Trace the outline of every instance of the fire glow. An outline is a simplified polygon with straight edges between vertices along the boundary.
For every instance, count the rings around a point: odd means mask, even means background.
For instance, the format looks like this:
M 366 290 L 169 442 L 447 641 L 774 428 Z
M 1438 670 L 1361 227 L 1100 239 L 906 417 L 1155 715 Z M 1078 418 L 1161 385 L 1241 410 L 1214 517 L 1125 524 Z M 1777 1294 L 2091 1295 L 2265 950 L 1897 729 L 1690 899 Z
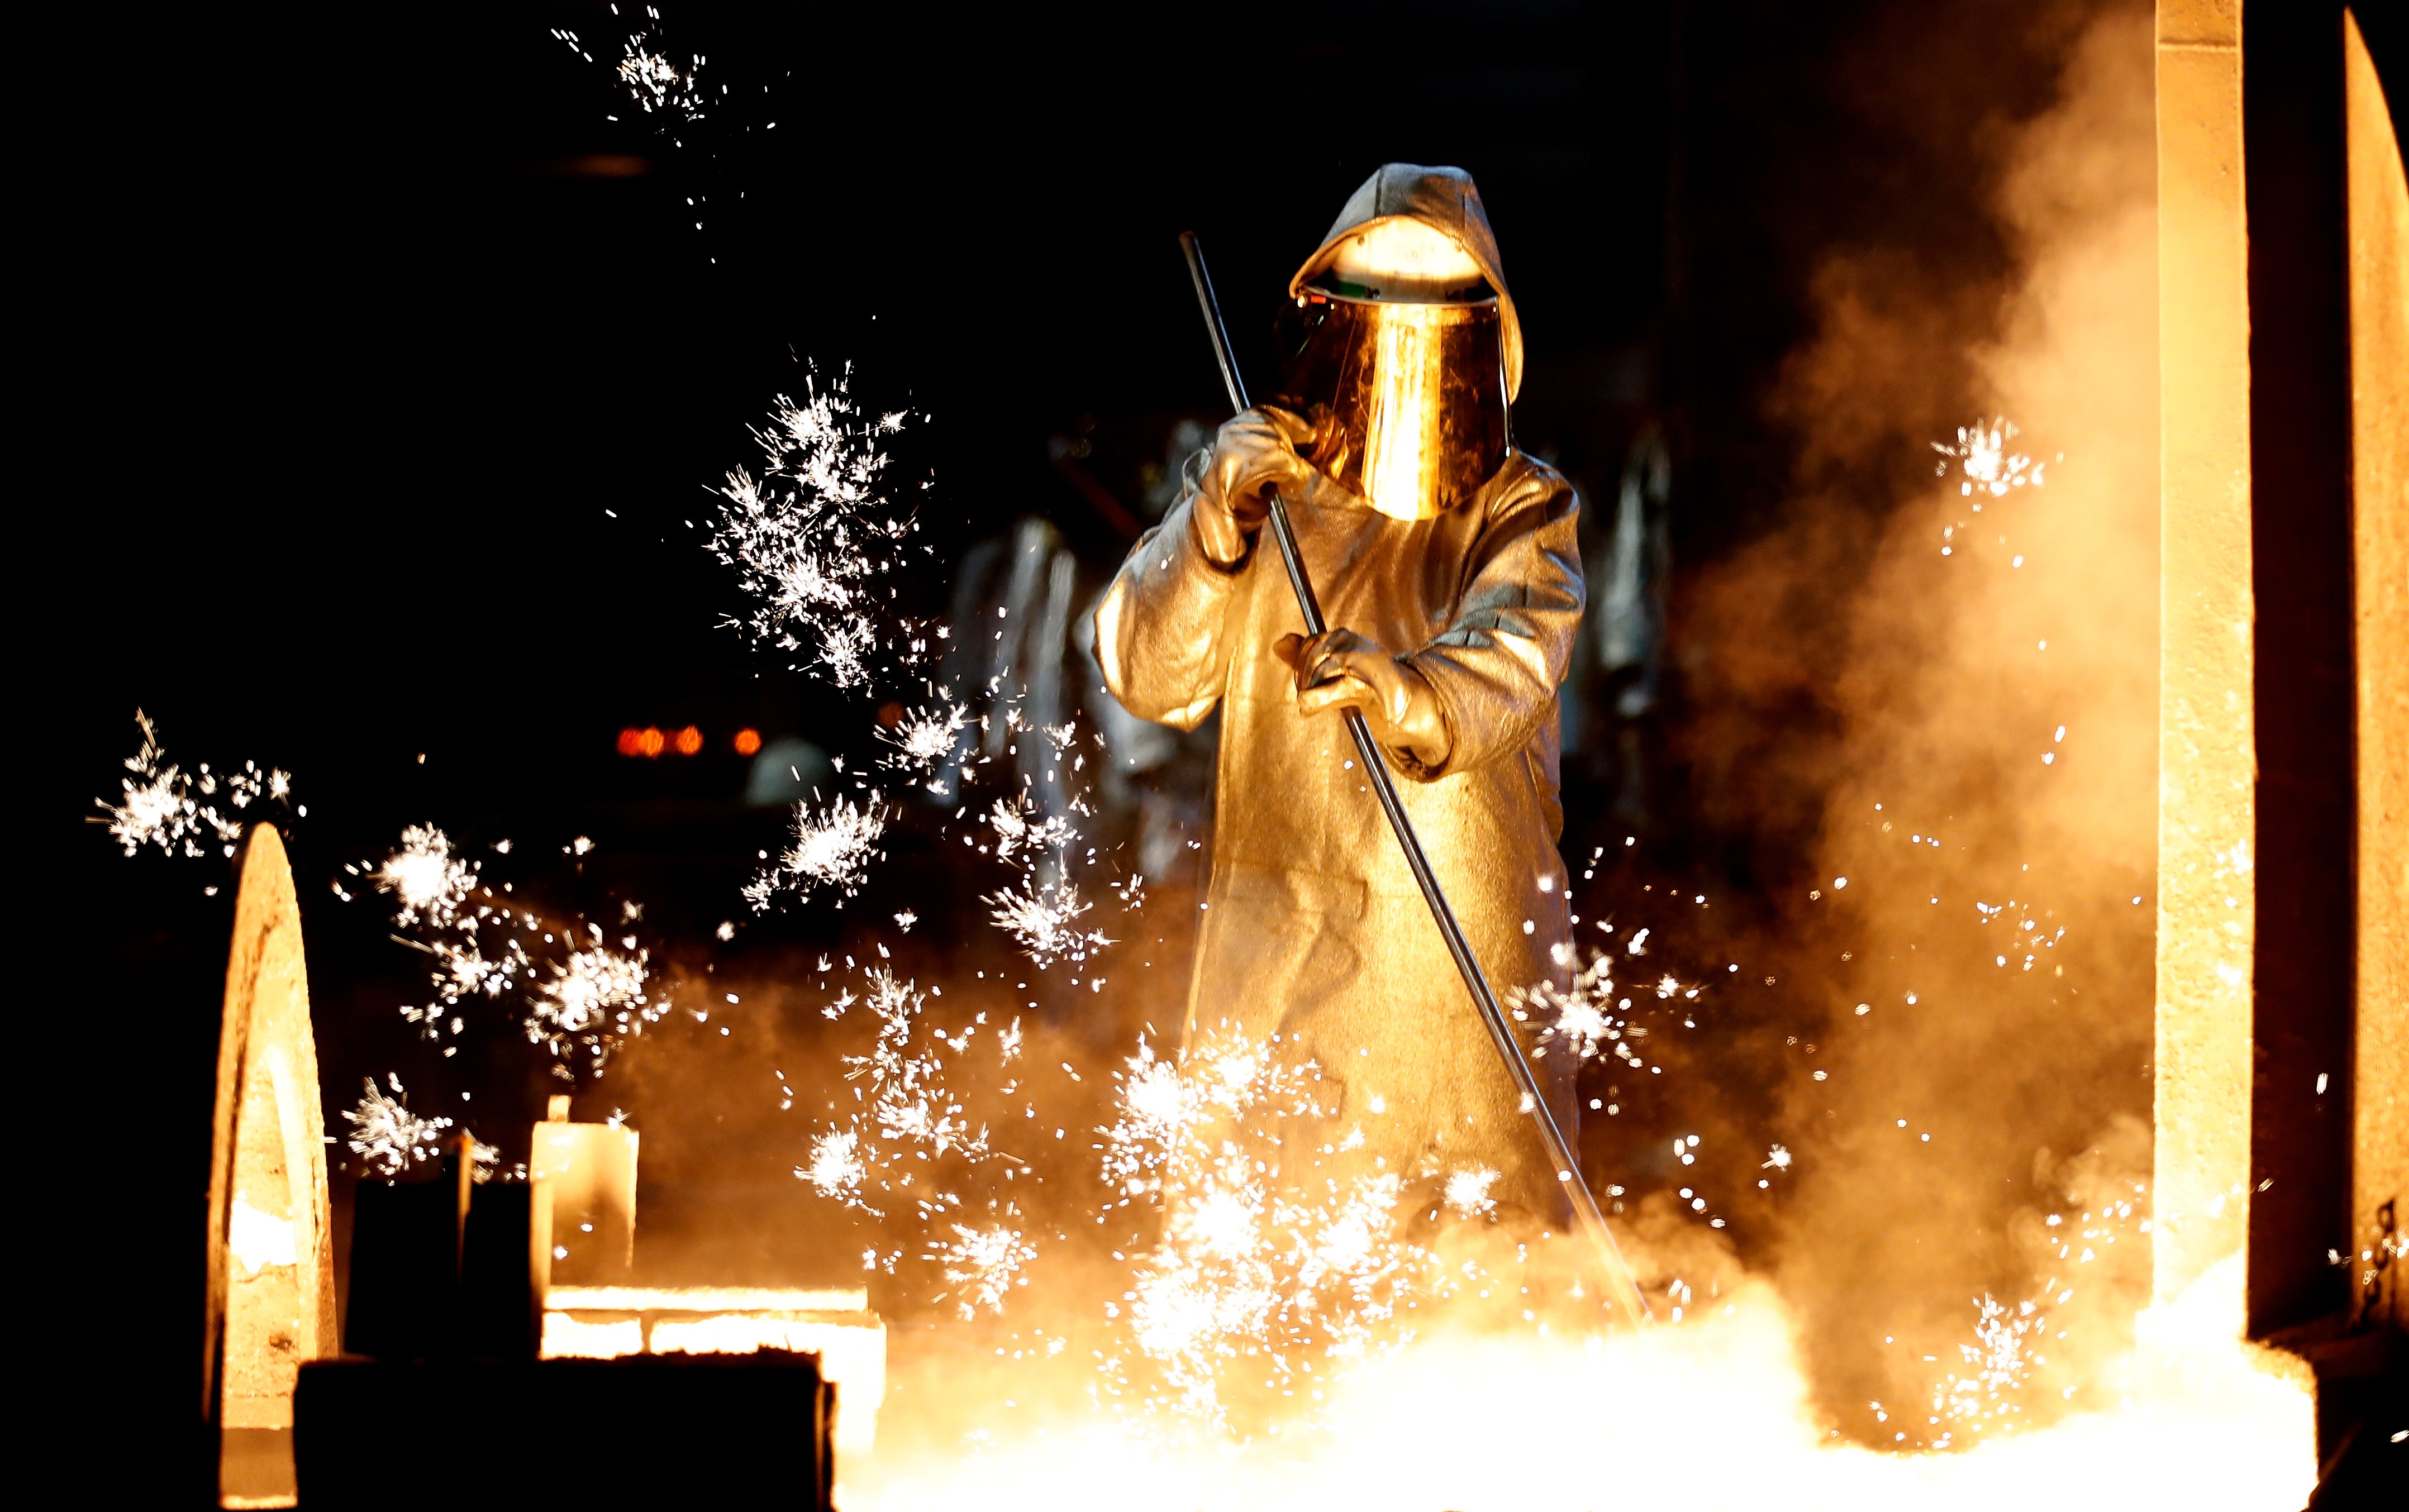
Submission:
M 1075 1403 L 1075 1365 L 978 1358 L 970 1349 L 891 1372 L 879 1451 L 867 1464 L 842 1470 L 844 1503 L 853 1512 L 975 1505 L 1010 1508 L 1309 1508 L 1337 1506 L 1582 1509 L 1621 1503 L 1692 1507 L 1773 1505 L 1815 1509 L 2148 1505 L 2243 1508 L 2294 1505 L 2315 1476 L 2294 1447 L 2309 1440 L 2309 1404 L 2297 1385 L 2263 1374 L 2240 1345 L 2194 1330 L 2214 1308 L 2185 1302 L 2142 1317 L 2142 1344 L 2100 1364 L 2099 1396 L 2112 1407 L 1957 1454 L 1901 1456 L 1842 1442 L 1819 1424 L 1781 1306 L 1759 1283 L 1746 1283 L 1697 1320 L 1643 1334 L 1550 1335 L 1495 1326 L 1435 1332 L 1331 1383 L 1309 1423 L 1271 1424 L 1253 1443 L 1169 1438 Z M 2236 1273 L 2203 1285 L 2238 1285 Z
M 1606 1187 L 1669 1327 L 1609 1332 L 1556 1236 L 1517 1235 L 1496 1219 L 1493 1168 L 1366 1169 L 1349 1158 L 1366 1142 L 1325 1107 L 1320 1067 L 1230 1033 L 1036 1054 L 1014 992 L 909 974 L 869 929 L 815 972 L 828 1086 L 776 1072 L 781 1112 L 801 1103 L 791 1188 L 871 1239 L 861 1272 L 926 1285 L 935 1321 L 893 1350 L 861 1288 L 554 1287 L 541 1326 L 546 1356 L 815 1349 L 844 1390 L 843 1500 L 851 1512 L 941 1506 L 1592 1508 L 1608 1502 L 1807 1507 L 2297 1505 L 2315 1476 L 2308 1396 L 2229 1329 L 2242 1279 L 2238 1257 L 2147 1308 L 2124 1260 L 2148 1245 L 2151 1194 L 2135 1169 L 2107 1161 L 2039 1224 L 2030 1295 L 1966 1295 L 1948 1344 L 1929 1326 L 1895 1347 L 1915 1390 L 1836 1409 L 1810 1379 L 1810 1329 L 1768 1275 L 1745 1270 L 1709 1194 L 1721 1173 L 1695 1133 L 1677 1137 L 1663 1190 Z M 709 551 L 737 576 L 749 607 L 729 623 L 797 670 L 848 690 L 912 681 L 948 629 L 901 617 L 889 584 L 918 526 L 882 494 L 886 445 L 906 416 L 864 417 L 841 378 L 773 407 L 759 475 L 731 473 L 705 529 Z M 955 692 L 922 680 L 926 701 L 874 731 L 872 762 L 955 808 L 938 836 L 1009 871 L 980 898 L 1024 972 L 1091 973 L 1114 940 L 1097 919 L 1083 767 L 1104 740 L 1075 724 L 1032 728 L 1007 685 Z M 411 826 L 385 860 L 349 867 L 436 964 L 431 1002 L 403 1011 L 429 1038 L 459 1036 L 471 1001 L 514 994 L 519 1025 L 566 1080 L 600 1077 L 615 1047 L 670 1012 L 640 937 L 518 903 L 432 825 Z M 1612 1074 L 1660 1076 L 1643 1014 L 1686 1015 L 1724 981 L 1637 968 L 1619 985 L 1612 949 L 1565 964 L 1571 983 L 1513 993 L 1542 1048 Z M 837 758 L 835 785 L 790 810 L 787 842 L 743 891 L 756 914 L 862 898 L 907 807 Z M 1998 417 L 1938 444 L 1949 572 L 2021 572 L 2000 517 L 2042 492 L 2043 472 Z M 163 757 L 147 724 L 123 805 L 101 804 L 117 842 L 196 856 L 241 832 Z M 411 1113 L 392 1075 L 348 1114 L 351 1153 L 387 1176 L 431 1157 L 451 1120 Z M 1421 411 L 1435 352 L 1409 314 L 1382 326 L 1382 413 Z M 1371 497 L 1421 497 L 1424 436 L 1396 425 L 1375 429 Z M 1974 909 L 2018 936 L 2018 980 L 2070 934 L 2024 893 Z M 1733 1176 L 1760 1188 L 1844 1153 L 1796 1140 L 1731 1153 Z M 1052 805 L 1010 764 L 961 757 L 971 732 L 992 752 L 1046 742 L 1069 798 Z M 292 1238 L 238 1198 L 235 1259 L 249 1270 L 292 1264 Z M 627 79 L 670 111 L 693 78 L 630 49 Z M 622 730 L 623 756 L 697 755 L 705 741 L 695 727 Z M 1046 1214 L 1022 1194 L 1047 1181 L 1098 1192 L 1091 1211 Z M 1854 865 L 1816 874 L 1854 905 L 1896 879 Z M 228 780 L 233 808 L 287 789 L 279 772 Z M 1057 1112 L 1091 1085 L 1110 1087 L 1099 1122 Z M 1113 882 L 1132 929 L 1146 929 L 1141 877 Z M 1900 1116 L 1881 1131 L 1914 1151 L 1933 1135 Z M 1649 955 L 1645 926 L 1622 945 L 1623 959 Z M 1923 862 L 1930 823 L 1903 838 Z

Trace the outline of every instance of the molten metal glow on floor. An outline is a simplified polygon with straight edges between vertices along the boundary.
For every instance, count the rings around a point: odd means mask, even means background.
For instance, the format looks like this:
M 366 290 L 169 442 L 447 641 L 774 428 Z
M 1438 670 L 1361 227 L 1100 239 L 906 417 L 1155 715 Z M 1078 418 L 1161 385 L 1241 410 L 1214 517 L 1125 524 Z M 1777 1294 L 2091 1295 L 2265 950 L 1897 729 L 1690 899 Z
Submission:
M 1752 1284 L 1682 1325 L 1580 1340 L 1507 1333 L 1428 1336 L 1333 1385 L 1313 1420 L 1268 1426 L 1246 1444 L 1222 1436 L 1161 1437 L 1106 1409 L 1075 1404 L 1076 1361 L 1012 1362 L 969 1343 L 939 1347 L 896 1367 L 876 1455 L 841 1467 L 840 1502 L 850 1512 L 949 1507 L 1148 1509 L 1389 1507 L 1406 1509 L 1585 1509 L 1627 1505 L 1689 1508 L 2013 1508 L 2122 1505 L 2258 1509 L 2300 1505 L 2314 1484 L 2312 1401 L 2301 1384 L 2264 1369 L 2265 1357 L 2216 1335 L 2213 1319 L 2230 1317 L 2239 1267 L 2229 1263 L 2175 1304 L 2141 1314 L 2136 1346 L 2097 1368 L 2098 1408 L 1951 1454 L 1896 1455 L 1841 1442 L 1817 1422 L 1782 1310 L 1768 1290 Z

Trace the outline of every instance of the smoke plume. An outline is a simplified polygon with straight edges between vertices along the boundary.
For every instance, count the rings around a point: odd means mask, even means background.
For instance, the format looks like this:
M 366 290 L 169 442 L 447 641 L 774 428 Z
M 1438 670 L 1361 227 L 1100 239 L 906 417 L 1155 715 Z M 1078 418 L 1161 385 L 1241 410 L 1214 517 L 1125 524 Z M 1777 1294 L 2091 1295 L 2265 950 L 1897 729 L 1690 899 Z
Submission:
M 1780 939 L 1764 942 L 1797 1016 L 1773 1121 L 1800 1154 L 1771 1266 L 1802 1327 L 1801 1350 L 1825 1414 L 1850 1435 L 1907 1445 L 1965 1440 L 1944 1403 L 2016 1322 L 2040 1342 L 1987 1392 L 2028 1422 L 2069 1402 L 2078 1361 L 2116 1347 L 2145 1289 L 2151 981 L 2157 586 L 2154 171 L 2149 11 L 2122 6 L 2096 19 L 2067 51 L 2057 101 L 2037 118 L 1995 130 L 1977 163 L 2012 272 L 1969 279 L 1920 258 L 1911 235 L 1829 258 L 1817 274 L 1818 331 L 1787 363 L 1769 412 L 1796 437 L 1795 478 L 1783 526 L 1698 586 L 1689 610 L 1711 642 L 1701 704 L 1723 707 L 1692 733 L 1729 821 L 1813 829 L 1811 874 L 1780 881 Z M 2002 1312 L 1978 1332 L 1985 1297 Z

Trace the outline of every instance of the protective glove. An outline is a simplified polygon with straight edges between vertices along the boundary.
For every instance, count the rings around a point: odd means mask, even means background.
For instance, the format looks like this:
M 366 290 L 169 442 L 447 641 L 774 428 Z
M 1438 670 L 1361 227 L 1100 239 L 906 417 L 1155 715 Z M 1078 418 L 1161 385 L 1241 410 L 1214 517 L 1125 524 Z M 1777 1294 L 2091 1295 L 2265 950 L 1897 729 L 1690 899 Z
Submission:
M 1269 513 L 1262 490 L 1267 485 L 1293 488 L 1302 484 L 1310 468 L 1296 450 L 1314 437 L 1311 423 L 1289 411 L 1263 405 L 1238 414 L 1221 425 L 1203 474 L 1191 515 L 1199 544 L 1217 566 L 1233 569 L 1248 559 L 1252 537 Z
M 1342 626 L 1313 637 L 1286 634 L 1274 645 L 1275 654 L 1294 671 L 1300 713 L 1309 716 L 1349 706 L 1362 711 L 1376 740 L 1412 775 L 1429 777 L 1444 767 L 1451 752 L 1452 739 L 1435 691 L 1421 673 L 1374 642 Z

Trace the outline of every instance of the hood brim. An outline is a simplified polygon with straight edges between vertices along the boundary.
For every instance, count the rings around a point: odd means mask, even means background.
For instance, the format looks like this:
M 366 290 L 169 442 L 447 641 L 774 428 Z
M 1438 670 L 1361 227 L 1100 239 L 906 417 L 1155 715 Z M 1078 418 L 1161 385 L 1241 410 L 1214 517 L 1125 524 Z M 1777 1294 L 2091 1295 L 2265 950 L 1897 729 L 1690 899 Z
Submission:
M 1502 324 L 1501 345 L 1508 401 L 1518 395 L 1523 366 L 1522 340 L 1516 306 L 1503 275 L 1495 238 L 1473 180 L 1461 168 L 1389 163 L 1381 167 L 1350 195 L 1326 238 L 1291 281 L 1288 291 L 1292 299 L 1333 263 L 1342 242 L 1366 226 L 1384 220 L 1408 218 L 1453 239 L 1473 259 L 1498 297 Z

